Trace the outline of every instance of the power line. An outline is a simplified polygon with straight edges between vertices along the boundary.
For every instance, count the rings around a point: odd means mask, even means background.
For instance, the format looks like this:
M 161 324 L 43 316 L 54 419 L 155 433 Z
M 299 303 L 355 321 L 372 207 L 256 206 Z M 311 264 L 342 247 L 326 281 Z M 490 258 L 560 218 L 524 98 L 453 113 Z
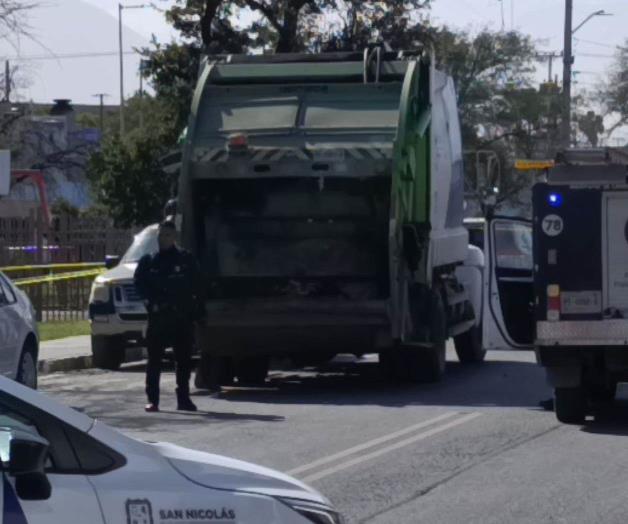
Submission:
M 80 59 L 83 58 L 94 58 L 114 56 L 119 56 L 118 52 L 115 51 L 111 52 L 101 52 L 58 54 L 35 55 L 15 56 L 6 58 L 11 61 L 25 61 L 48 60 Z M 137 55 L 137 51 L 129 51 L 122 53 L 125 55 Z
M 585 53 L 579 52 L 578 51 L 577 56 L 592 58 L 615 58 L 615 55 L 604 54 L 592 53 Z
M 617 45 L 613 45 L 595 41 L 577 38 L 573 38 L 578 42 L 580 42 L 598 46 L 603 47 L 614 49 L 620 49 L 620 46 Z

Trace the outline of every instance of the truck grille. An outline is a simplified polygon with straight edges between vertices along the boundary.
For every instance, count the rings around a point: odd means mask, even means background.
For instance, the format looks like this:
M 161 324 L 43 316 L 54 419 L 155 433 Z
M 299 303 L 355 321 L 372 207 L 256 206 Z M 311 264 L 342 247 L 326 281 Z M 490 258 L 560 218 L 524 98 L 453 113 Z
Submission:
M 124 299 L 125 302 L 141 302 L 142 300 L 134 284 L 126 284 L 121 286 Z

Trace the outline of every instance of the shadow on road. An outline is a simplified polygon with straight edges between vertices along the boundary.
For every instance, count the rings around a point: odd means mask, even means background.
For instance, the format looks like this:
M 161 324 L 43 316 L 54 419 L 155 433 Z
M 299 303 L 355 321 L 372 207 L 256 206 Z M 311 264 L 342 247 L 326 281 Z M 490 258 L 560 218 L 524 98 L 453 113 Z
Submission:
M 226 388 L 219 394 L 219 398 L 234 402 L 251 402 L 281 404 L 376 405 L 392 407 L 401 407 L 409 405 L 428 405 L 490 407 L 522 407 L 540 409 L 538 402 L 552 395 L 546 383 L 543 371 L 535 364 L 529 362 L 492 360 L 478 365 L 464 366 L 457 362 L 449 362 L 446 375 L 442 382 L 434 384 L 414 384 L 394 385 L 382 378 L 376 361 L 364 362 L 332 363 L 320 368 L 295 371 L 272 371 L 266 389 Z
M 628 436 L 628 396 L 623 398 L 618 398 L 615 402 L 608 404 L 596 406 L 593 413 L 593 420 L 582 427 L 581 430 L 586 433 L 605 435 Z

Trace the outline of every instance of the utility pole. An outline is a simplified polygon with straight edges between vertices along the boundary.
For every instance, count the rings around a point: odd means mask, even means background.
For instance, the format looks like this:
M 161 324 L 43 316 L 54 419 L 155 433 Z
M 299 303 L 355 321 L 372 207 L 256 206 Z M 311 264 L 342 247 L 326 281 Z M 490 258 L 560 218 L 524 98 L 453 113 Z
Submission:
M 11 86 L 11 81 L 10 64 L 9 60 L 5 60 L 5 96 L 4 98 L 6 102 L 10 102 Z
M 109 96 L 105 93 L 98 93 L 91 96 L 99 98 L 100 105 L 99 108 L 99 125 L 101 132 L 101 134 L 104 134 L 104 97 Z
M 140 108 L 139 106 L 140 112 L 139 116 L 140 122 L 140 129 L 144 129 L 144 94 L 143 77 L 146 69 L 147 61 L 141 58 L 139 68 L 139 96 Z
M 560 58 L 564 55 L 560 52 L 540 52 L 536 54 L 536 58 L 540 60 L 548 60 L 548 83 L 552 83 L 554 79 L 553 78 L 553 62 L 555 58 Z
M 123 34 L 122 15 L 123 7 L 121 3 L 118 4 L 119 16 L 119 57 L 120 79 L 120 106 L 119 110 L 120 120 L 120 137 L 122 138 L 125 132 L 124 107 L 124 77 L 123 54 Z
M 120 136 L 124 136 L 125 130 L 124 105 L 125 105 L 124 96 L 124 77 L 123 54 L 123 34 L 122 13 L 124 9 L 142 9 L 147 7 L 151 7 L 151 5 L 142 4 L 138 5 L 124 5 L 120 3 L 118 4 L 119 24 L 119 58 L 120 80 Z
M 574 58 L 572 54 L 573 18 L 573 0 L 565 0 L 565 24 L 563 61 L 564 65 L 563 76 L 563 107 L 562 130 L 561 135 L 563 147 L 568 148 L 571 142 L 571 87 L 572 67 L 574 62 Z

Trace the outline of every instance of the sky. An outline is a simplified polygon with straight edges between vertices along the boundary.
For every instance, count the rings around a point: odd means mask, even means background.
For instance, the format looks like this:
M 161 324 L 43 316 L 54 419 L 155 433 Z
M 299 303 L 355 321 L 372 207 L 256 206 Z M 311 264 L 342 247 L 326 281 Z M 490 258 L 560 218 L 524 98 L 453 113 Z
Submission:
M 69 98 L 78 103 L 95 103 L 94 93 L 107 93 L 107 102 L 117 104 L 119 99 L 118 18 L 118 0 L 43 0 L 44 6 L 30 14 L 30 24 L 38 42 L 23 39 L 16 48 L 6 43 L 0 43 L 0 56 L 20 66 L 22 79 L 18 94 L 23 101 L 48 102 L 55 98 Z M 531 35 L 540 51 L 562 51 L 565 0 L 434 0 L 430 16 L 433 22 L 471 31 L 477 31 L 485 27 L 495 30 L 512 28 Z M 593 12 L 602 9 L 614 16 L 593 18 L 576 33 L 574 43 L 576 82 L 576 90 L 591 89 L 604 80 L 615 50 L 628 36 L 628 0 L 574 0 L 574 26 Z M 125 71 L 124 94 L 131 94 L 139 88 L 139 60 L 132 49 L 149 44 L 152 35 L 162 42 L 178 37 L 165 21 L 163 13 L 152 9 L 124 9 L 123 14 L 124 27 Z M 538 80 L 548 77 L 547 63 L 538 62 Z M 561 59 L 554 62 L 554 74 L 562 78 Z M 159 7 L 166 8 L 173 0 L 153 0 Z M 125 5 L 141 4 L 143 0 L 126 0 Z M 102 53 L 107 56 L 75 56 Z

